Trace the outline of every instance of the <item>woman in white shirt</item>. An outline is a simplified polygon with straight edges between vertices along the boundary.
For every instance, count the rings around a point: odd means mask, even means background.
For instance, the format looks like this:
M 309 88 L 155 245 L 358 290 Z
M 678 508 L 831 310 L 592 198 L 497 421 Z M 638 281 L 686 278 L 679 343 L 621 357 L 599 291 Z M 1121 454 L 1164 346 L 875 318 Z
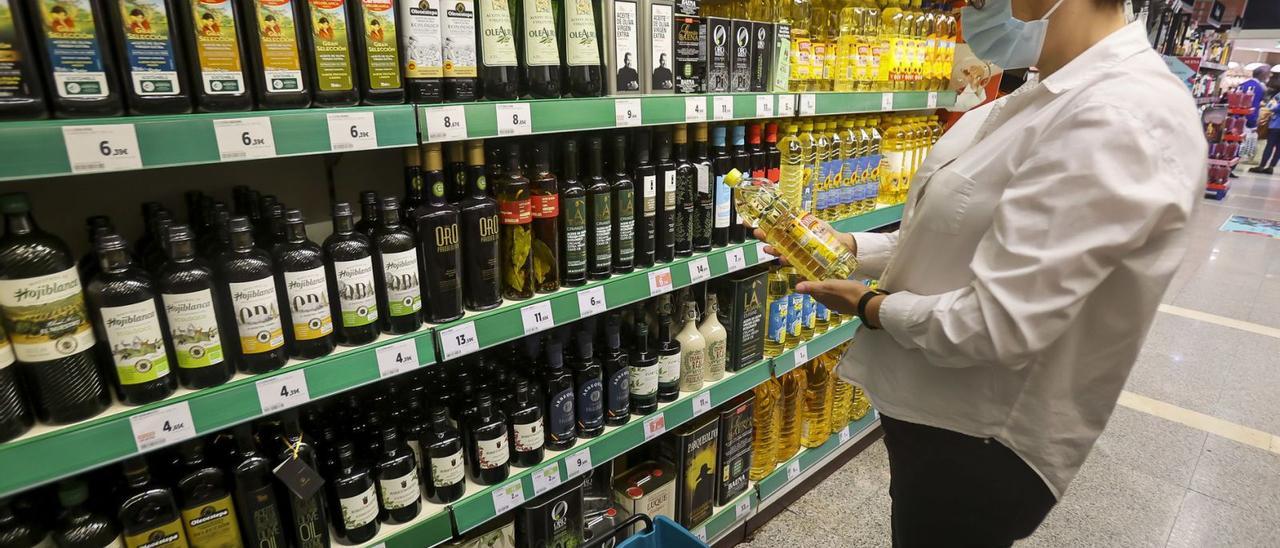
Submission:
M 913 180 L 898 232 L 842 235 L 861 263 L 859 275 L 879 278 L 883 296 L 849 280 L 805 281 L 798 288 L 837 312 L 860 315 L 865 325 L 839 366 L 840 376 L 864 386 L 882 416 L 891 474 L 894 546 L 1008 546 L 1033 532 L 1073 479 L 1110 416 L 1166 288 L 1184 253 L 1184 229 L 1204 181 L 1206 146 L 1191 95 L 1150 46 L 1141 23 L 1127 24 L 1122 0 L 973 0 L 961 15 L 966 39 L 977 56 L 1009 69 L 1037 66 L 1041 80 L 967 114 L 939 141 Z

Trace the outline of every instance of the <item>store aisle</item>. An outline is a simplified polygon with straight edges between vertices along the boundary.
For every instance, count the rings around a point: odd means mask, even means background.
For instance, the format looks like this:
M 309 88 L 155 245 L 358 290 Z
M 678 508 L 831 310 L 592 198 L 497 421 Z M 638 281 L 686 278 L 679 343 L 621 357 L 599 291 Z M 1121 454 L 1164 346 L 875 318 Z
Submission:
M 1017 545 L 1024 547 L 1111 546 L 1135 547 L 1280 546 L 1280 239 L 1218 230 L 1233 215 L 1280 220 L 1280 178 L 1241 174 L 1224 202 L 1204 201 L 1195 213 L 1187 257 L 1175 278 L 1108 427 L 1060 504 L 1033 536 Z M 887 455 L 879 440 L 757 532 L 746 547 L 791 547 L 800 538 L 813 545 L 889 547 L 890 543 Z

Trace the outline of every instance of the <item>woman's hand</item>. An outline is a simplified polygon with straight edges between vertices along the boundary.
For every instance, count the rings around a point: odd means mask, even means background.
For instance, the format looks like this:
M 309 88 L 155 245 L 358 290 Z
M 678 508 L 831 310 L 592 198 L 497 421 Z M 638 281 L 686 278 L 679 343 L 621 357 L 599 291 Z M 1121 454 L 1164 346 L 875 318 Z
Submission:
M 796 289 L 797 293 L 807 294 L 828 308 L 841 314 L 856 315 L 858 302 L 870 289 L 862 283 L 850 280 L 828 280 L 826 281 L 804 281 L 797 284 Z M 878 311 L 884 296 L 875 296 L 867 303 L 866 320 L 872 327 L 880 327 Z
M 753 231 L 753 237 L 765 243 L 764 252 L 778 258 L 783 265 L 788 265 L 789 263 L 786 259 L 781 257 L 781 253 L 778 249 L 771 245 L 765 233 L 762 229 L 753 227 L 744 220 L 742 224 Z M 828 222 L 822 220 L 818 220 L 820 226 L 836 236 L 837 241 L 844 245 L 856 254 L 856 241 L 852 233 L 844 233 L 836 231 Z

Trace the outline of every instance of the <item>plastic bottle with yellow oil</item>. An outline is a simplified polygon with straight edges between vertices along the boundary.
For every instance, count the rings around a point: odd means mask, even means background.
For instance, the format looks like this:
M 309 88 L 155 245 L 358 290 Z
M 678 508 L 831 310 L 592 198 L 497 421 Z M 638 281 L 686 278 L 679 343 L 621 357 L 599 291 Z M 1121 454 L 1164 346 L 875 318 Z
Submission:
M 808 448 L 817 447 L 826 442 L 832 432 L 831 421 L 833 386 L 828 361 L 824 354 L 816 357 L 803 366 L 806 378 L 804 393 L 804 412 L 801 427 L 801 445 Z
M 748 478 L 752 481 L 759 481 L 772 472 L 777 464 L 778 445 L 781 422 L 781 386 L 777 378 L 771 377 L 753 389 L 755 404 L 753 419 L 752 460 Z
M 812 45 L 809 26 L 811 18 L 811 7 L 810 0 L 777 0 L 775 4 L 775 10 L 779 23 L 790 25 L 791 35 L 790 75 L 788 89 L 793 92 L 808 91 L 810 85 L 812 62 Z
M 788 280 L 780 265 L 771 263 L 767 279 L 766 318 L 766 335 L 764 345 L 764 353 L 766 357 L 774 357 L 782 353 L 789 337 L 788 320 L 790 313 L 789 285 Z
M 803 404 L 806 381 L 805 368 L 797 368 L 785 374 L 779 379 L 780 385 L 780 424 L 777 448 L 777 460 L 781 462 L 794 456 L 800 447 L 801 435 L 800 424 L 803 412 Z

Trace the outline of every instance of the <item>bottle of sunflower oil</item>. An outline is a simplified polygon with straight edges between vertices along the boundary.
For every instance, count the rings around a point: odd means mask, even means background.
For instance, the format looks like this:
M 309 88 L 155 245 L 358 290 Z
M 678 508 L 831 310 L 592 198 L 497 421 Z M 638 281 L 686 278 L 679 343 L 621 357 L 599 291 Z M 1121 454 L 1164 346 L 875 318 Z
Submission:
M 837 376 L 833 376 L 833 389 L 832 422 L 831 427 L 833 431 L 844 427 L 851 421 L 850 416 L 852 408 L 853 386 Z
M 862 146 L 857 129 L 857 118 L 848 115 L 840 121 L 838 132 L 840 143 L 842 196 L 837 214 L 839 218 L 846 218 L 859 213 L 862 192 L 860 167 Z
M 856 90 L 856 83 L 860 70 L 865 78 L 865 61 L 860 56 L 858 45 L 858 17 L 861 13 L 861 8 L 857 6 L 857 0 L 833 0 L 838 4 L 837 27 L 835 42 L 836 53 L 835 66 L 833 73 L 833 91 L 851 92 Z
M 787 279 L 789 304 L 787 323 L 788 329 L 787 339 L 784 344 L 785 348 L 790 349 L 795 348 L 801 341 L 803 320 L 805 311 L 804 304 L 806 295 L 801 294 L 794 291 L 795 286 L 800 279 L 793 266 L 784 266 L 782 270 Z
M 865 183 L 862 204 L 862 212 L 869 212 L 875 209 L 879 199 L 881 185 L 883 157 L 883 137 L 878 128 L 879 124 L 877 119 L 873 117 L 867 117 L 862 128 L 867 135 L 868 145 L 864 165 L 864 179 Z
M 826 64 L 828 45 L 827 40 L 827 7 L 826 0 L 811 0 L 811 16 L 808 22 L 808 33 L 811 44 L 810 69 L 810 79 L 807 91 L 822 91 L 829 88 L 827 79 L 828 71 Z
M 796 454 L 800 446 L 801 432 L 800 425 L 803 414 L 803 402 L 806 383 L 805 368 L 799 367 L 785 374 L 779 379 L 780 385 L 780 413 L 777 460 L 780 462 L 789 459 Z
M 806 119 L 801 122 L 799 137 L 804 156 L 805 174 L 799 204 L 800 208 L 805 212 L 813 212 L 813 185 L 817 178 L 818 167 L 817 162 L 817 143 L 813 132 L 814 122 L 810 119 Z
M 829 177 L 828 169 L 829 151 L 829 141 L 825 132 L 826 123 L 824 119 L 818 119 L 813 123 L 814 129 L 812 133 L 814 141 L 814 159 L 813 194 L 807 209 L 820 219 L 826 220 L 825 203 L 827 184 Z
M 788 318 L 791 309 L 789 281 L 781 266 L 775 263 L 770 265 L 770 269 L 767 277 L 766 322 L 766 335 L 764 345 L 764 352 L 766 357 L 775 357 L 783 352 L 789 335 Z
M 793 92 L 807 91 L 810 85 L 812 62 L 812 46 L 809 28 L 811 17 L 811 6 L 809 0 L 778 0 L 775 4 L 775 12 L 780 23 L 791 25 L 791 36 L 790 75 L 788 89 Z
M 789 122 L 786 126 L 786 132 L 782 139 L 777 143 L 777 147 L 781 154 L 779 174 L 778 191 L 784 200 L 792 204 L 802 204 L 803 190 L 807 176 L 806 159 L 808 152 L 798 134 L 800 126 L 797 122 Z
M 820 355 L 803 366 L 806 377 L 804 393 L 804 412 L 801 427 L 801 445 L 810 448 L 819 446 L 826 442 L 831 433 L 831 418 L 833 391 L 829 366 L 826 359 Z
M 905 134 L 897 116 L 891 116 L 883 119 L 880 125 L 883 131 L 881 144 L 882 160 L 880 164 L 880 182 L 878 204 L 887 206 L 896 204 L 896 197 L 900 174 L 904 166 L 905 146 Z
M 884 70 L 884 57 L 887 43 L 882 35 L 883 29 L 881 13 L 881 7 L 878 0 L 858 0 L 864 7 L 862 22 L 862 33 L 859 38 L 859 43 L 867 48 L 868 63 L 867 68 L 867 78 L 858 84 L 858 91 L 876 91 L 885 89 L 884 85 L 887 80 L 887 74 Z
M 826 220 L 835 221 L 843 218 L 842 213 L 846 195 L 843 191 L 844 183 L 842 152 L 843 141 L 839 129 L 839 121 L 835 116 L 828 119 L 824 132 L 828 143 L 827 174 L 827 181 Z
M 862 388 L 855 385 L 853 388 L 853 396 L 850 414 L 850 421 L 860 420 L 866 416 L 870 409 L 870 402 Z
M 755 404 L 753 419 L 752 462 L 749 474 L 750 481 L 759 481 L 773 471 L 777 463 L 779 435 L 781 419 L 781 386 L 777 378 L 771 377 L 753 389 Z

